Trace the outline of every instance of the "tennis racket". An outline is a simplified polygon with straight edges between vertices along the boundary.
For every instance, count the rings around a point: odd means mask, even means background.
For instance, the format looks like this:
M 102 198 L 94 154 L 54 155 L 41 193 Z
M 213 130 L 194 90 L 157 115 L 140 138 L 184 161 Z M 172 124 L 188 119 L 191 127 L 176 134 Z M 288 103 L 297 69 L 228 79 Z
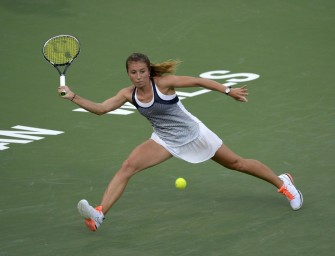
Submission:
M 56 68 L 60 76 L 60 86 L 65 86 L 65 74 L 67 70 L 75 58 L 79 55 L 80 51 L 80 45 L 78 39 L 73 36 L 69 35 L 59 35 L 51 38 L 47 41 L 45 43 L 42 50 L 44 56 L 46 60 Z M 63 96 L 67 93 L 62 90 L 61 95 Z

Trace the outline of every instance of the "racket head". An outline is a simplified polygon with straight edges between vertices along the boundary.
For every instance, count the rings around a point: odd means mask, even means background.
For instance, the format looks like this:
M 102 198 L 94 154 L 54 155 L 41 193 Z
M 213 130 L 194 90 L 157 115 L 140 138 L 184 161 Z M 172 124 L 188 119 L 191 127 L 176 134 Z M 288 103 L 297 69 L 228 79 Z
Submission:
M 80 45 L 79 41 L 76 37 L 69 35 L 58 35 L 53 37 L 46 41 L 43 47 L 42 51 L 45 59 L 55 66 L 61 66 L 68 65 L 79 55 L 80 51 Z

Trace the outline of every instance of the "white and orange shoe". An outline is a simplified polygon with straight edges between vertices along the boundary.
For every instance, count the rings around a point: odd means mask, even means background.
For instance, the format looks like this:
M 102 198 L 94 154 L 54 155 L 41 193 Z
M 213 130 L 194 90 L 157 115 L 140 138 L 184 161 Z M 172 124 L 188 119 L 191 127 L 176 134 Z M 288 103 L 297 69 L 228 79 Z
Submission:
M 294 210 L 298 210 L 302 207 L 303 203 L 303 198 L 302 194 L 294 185 L 293 179 L 291 175 L 288 173 L 286 173 L 279 176 L 278 176 L 283 182 L 282 188 L 278 189 L 278 192 L 283 194 L 286 196 L 290 203 L 291 208 Z
M 88 229 L 94 232 L 98 229 L 104 220 L 105 219 L 104 215 L 102 211 L 102 206 L 98 206 L 94 208 L 90 205 L 89 204 L 87 200 L 83 199 L 84 200 L 80 200 L 77 206 L 79 212 L 81 216 L 85 219 L 85 223 Z

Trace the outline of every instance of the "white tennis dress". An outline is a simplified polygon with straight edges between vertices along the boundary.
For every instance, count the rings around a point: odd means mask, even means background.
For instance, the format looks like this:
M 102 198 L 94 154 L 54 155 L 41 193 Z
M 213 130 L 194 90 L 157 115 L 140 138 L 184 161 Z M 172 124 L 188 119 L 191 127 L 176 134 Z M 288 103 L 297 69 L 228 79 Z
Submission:
M 132 97 L 133 103 L 140 113 L 150 121 L 154 130 L 151 137 L 153 140 L 162 146 L 174 156 L 191 163 L 198 163 L 203 162 L 213 157 L 215 153 L 222 144 L 222 140 L 213 132 L 204 125 L 201 121 L 186 110 L 176 94 L 170 95 L 162 94 L 157 87 L 151 78 L 153 93 L 153 99 L 147 103 L 143 103 L 138 100 L 136 93 L 136 87 L 133 92 Z

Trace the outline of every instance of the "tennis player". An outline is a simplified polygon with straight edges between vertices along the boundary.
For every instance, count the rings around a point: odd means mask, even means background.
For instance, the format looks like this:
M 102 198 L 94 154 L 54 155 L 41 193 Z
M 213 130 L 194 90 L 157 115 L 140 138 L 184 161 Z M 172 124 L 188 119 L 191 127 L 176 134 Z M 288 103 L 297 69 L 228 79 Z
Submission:
M 176 94 L 175 88 L 194 87 L 201 87 L 225 94 L 240 102 L 247 102 L 248 91 L 246 87 L 236 88 L 231 88 L 209 79 L 173 75 L 177 65 L 178 61 L 168 61 L 158 64 L 152 64 L 146 55 L 139 53 L 135 53 L 126 58 L 126 69 L 132 85 L 122 89 L 114 96 L 100 103 L 95 103 L 82 97 L 70 90 L 67 86 L 58 88 L 58 94 L 65 90 L 66 94 L 63 98 L 70 100 L 82 108 L 97 115 L 101 115 L 117 109 L 127 102 L 132 103 L 144 117 L 146 117 L 153 127 L 151 138 L 136 147 L 125 160 L 108 185 L 102 198 L 100 205 L 94 208 L 84 199 L 78 203 L 78 211 L 84 219 L 87 227 L 92 231 L 96 231 L 102 223 L 106 215 L 115 202 L 120 198 L 130 179 L 136 173 L 165 161 L 173 156 L 191 163 L 199 163 L 211 159 L 224 167 L 254 176 L 268 182 L 277 188 L 279 192 L 285 195 L 289 201 L 292 209 L 297 210 L 302 207 L 303 199 L 301 192 L 294 186 L 292 176 L 287 173 L 278 176 L 268 167 L 259 161 L 252 159 L 244 159 L 230 150 L 215 133 L 210 130 L 197 118 L 186 110 Z

